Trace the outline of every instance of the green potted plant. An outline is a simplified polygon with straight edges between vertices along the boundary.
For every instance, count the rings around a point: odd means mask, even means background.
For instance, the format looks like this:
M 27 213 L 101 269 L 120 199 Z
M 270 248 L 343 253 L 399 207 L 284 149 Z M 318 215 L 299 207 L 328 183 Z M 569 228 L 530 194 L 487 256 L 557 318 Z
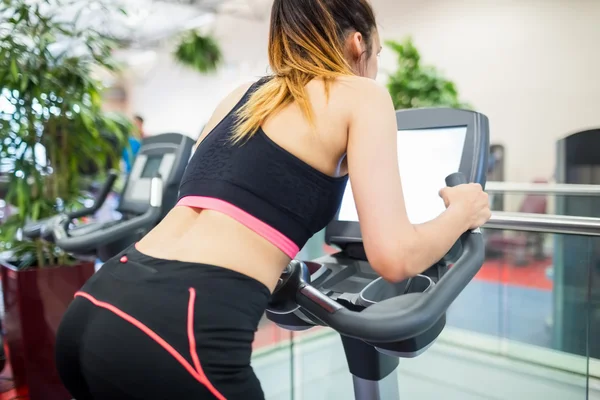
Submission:
M 1 0 L 0 5 L 0 65 L 0 155 L 4 165 L 9 165 L 6 201 L 17 209 L 0 226 L 0 258 L 5 309 L 4 324 L 15 385 L 29 387 L 31 399 L 64 400 L 71 398 L 60 383 L 54 364 L 54 338 L 58 324 L 74 294 L 94 272 L 93 263 L 80 261 L 63 252 L 51 243 L 40 240 L 25 240 L 20 233 L 25 224 L 80 207 L 83 185 L 89 177 L 82 175 L 87 171 L 103 172 L 108 162 L 117 165 L 121 153 L 117 149 L 125 144 L 130 125 L 123 116 L 105 113 L 102 109 L 102 83 L 95 79 L 94 71 L 99 68 L 115 70 L 116 66 L 111 57 L 114 41 L 93 29 L 78 29 L 78 21 L 64 22 L 58 14 L 62 5 L 56 1 L 44 0 L 32 3 L 26 0 Z
M 445 107 L 471 109 L 469 105 L 460 101 L 456 85 L 451 81 L 445 78 L 439 70 L 432 66 L 423 64 L 418 50 L 415 46 L 411 37 L 407 37 L 402 42 L 390 41 L 385 42 L 386 46 L 393 50 L 397 57 L 398 63 L 397 70 L 390 74 L 387 86 L 393 100 L 396 109 L 435 107 Z

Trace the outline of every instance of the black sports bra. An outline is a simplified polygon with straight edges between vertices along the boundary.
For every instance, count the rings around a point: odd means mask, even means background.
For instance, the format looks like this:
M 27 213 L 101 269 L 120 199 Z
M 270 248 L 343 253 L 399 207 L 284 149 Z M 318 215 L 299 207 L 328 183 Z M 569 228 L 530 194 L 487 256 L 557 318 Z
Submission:
M 184 206 L 216 210 L 224 213 L 237 220 L 264 237 L 293 259 L 307 241 L 330 222 L 338 211 L 348 177 L 332 177 L 317 170 L 273 142 L 262 129 L 242 144 L 233 144 L 230 140 L 232 129 L 237 119 L 236 112 L 266 79 L 261 79 L 251 87 L 233 109 L 203 140 L 190 160 L 181 182 L 178 206 Z

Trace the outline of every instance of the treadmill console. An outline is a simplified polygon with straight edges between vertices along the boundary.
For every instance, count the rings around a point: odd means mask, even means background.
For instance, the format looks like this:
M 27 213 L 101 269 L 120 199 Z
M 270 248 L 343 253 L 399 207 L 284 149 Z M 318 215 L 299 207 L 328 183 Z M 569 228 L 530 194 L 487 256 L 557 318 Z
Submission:
M 184 135 L 172 133 L 167 133 L 145 138 L 136 157 L 126 184 L 117 210 L 124 215 L 131 214 L 140 214 L 145 212 L 149 206 L 148 198 L 152 179 L 158 174 L 163 179 L 165 197 L 163 205 L 164 211 L 163 216 L 174 206 L 177 198 L 179 183 L 191 154 L 192 147 L 194 143 L 192 139 Z
M 267 313 L 269 319 L 288 330 L 305 330 L 317 325 L 328 326 L 341 333 L 345 346 L 350 346 L 350 337 L 375 347 L 378 352 L 399 357 L 412 357 L 419 354 L 432 344 L 445 326 L 445 311 L 450 304 L 438 309 L 427 318 L 411 314 L 420 303 L 431 302 L 436 291 L 450 303 L 454 299 L 481 266 L 478 245 L 473 246 L 467 232 L 456 244 L 450 261 L 446 259 L 433 266 L 425 273 L 399 283 L 391 283 L 384 280 L 370 266 L 364 251 L 359 221 L 349 182 L 336 218 L 326 227 L 326 242 L 342 249 L 337 253 L 309 262 L 292 261 L 284 273 L 272 297 Z M 441 108 L 437 109 L 410 109 L 397 112 L 399 164 L 407 210 L 411 223 L 422 223 L 435 218 L 446 209 L 438 193 L 442 187 L 475 181 L 485 187 L 489 139 L 488 120 L 483 114 L 462 110 Z M 445 278 L 450 263 L 463 264 L 460 284 Z M 405 312 L 406 320 L 399 322 L 393 314 Z M 359 365 L 349 360 L 349 366 Z M 435 288 L 443 280 L 445 284 Z M 347 355 L 353 352 L 346 349 Z
M 92 215 L 102 204 L 111 190 L 117 175 L 113 173 L 101 191 L 94 207 L 78 212 L 56 216 L 43 224 L 43 230 L 33 226 L 29 229 L 30 237 L 40 236 L 39 231 L 48 230 L 57 246 L 68 252 L 81 256 L 92 255 L 96 258 L 105 261 L 117 254 L 141 238 L 149 231 L 174 207 L 178 197 L 179 185 L 192 152 L 194 140 L 184 134 L 166 133 L 144 139 L 122 192 L 117 210 L 123 218 L 104 222 L 95 222 L 73 225 L 72 220 L 85 216 Z

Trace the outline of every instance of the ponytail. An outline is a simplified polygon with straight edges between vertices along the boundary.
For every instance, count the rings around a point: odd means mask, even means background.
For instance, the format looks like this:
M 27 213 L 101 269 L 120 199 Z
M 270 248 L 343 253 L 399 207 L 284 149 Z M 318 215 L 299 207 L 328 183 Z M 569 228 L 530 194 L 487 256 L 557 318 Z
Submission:
M 268 117 L 293 102 L 297 103 L 311 126 L 314 126 L 314 115 L 305 87 L 312 79 L 319 78 L 324 80 L 326 93 L 328 97 L 331 83 L 336 78 L 355 74 L 344 55 L 344 41 L 349 30 L 353 29 L 362 33 L 365 39 L 369 39 L 375 26 L 375 21 L 371 7 L 365 0 L 275 0 L 272 8 L 268 55 L 273 77 L 258 88 L 238 111 L 238 118 L 232 139 L 236 143 L 253 136 Z

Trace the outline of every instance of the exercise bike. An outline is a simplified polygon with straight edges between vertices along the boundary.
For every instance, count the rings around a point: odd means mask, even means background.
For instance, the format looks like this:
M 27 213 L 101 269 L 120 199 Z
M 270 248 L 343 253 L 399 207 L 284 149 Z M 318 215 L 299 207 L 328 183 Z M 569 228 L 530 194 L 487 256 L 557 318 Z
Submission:
M 80 258 L 91 257 L 104 262 L 122 251 L 145 235 L 174 207 L 177 199 L 179 185 L 191 154 L 194 143 L 193 139 L 181 134 L 167 133 L 149 137 L 144 139 L 123 189 L 119 196 L 119 203 L 116 210 L 122 217 L 118 219 L 100 222 L 77 223 L 76 219 L 93 216 L 104 204 L 113 187 L 118 175 L 114 170 L 110 172 L 106 181 L 98 193 L 92 206 L 70 213 L 63 213 L 47 219 L 29 224 L 24 228 L 24 235 L 30 239 L 41 238 L 55 243 L 59 248 Z
M 431 347 L 445 326 L 447 309 L 478 272 L 484 261 L 484 243 L 480 229 L 465 232 L 446 256 L 422 274 L 398 283 L 385 282 L 370 266 L 363 247 L 359 223 L 349 183 L 338 214 L 326 229 L 326 242 L 341 249 L 338 253 L 309 262 L 293 260 L 283 272 L 269 303 L 266 317 L 282 328 L 293 331 L 306 330 L 316 326 L 329 327 L 340 334 L 348 366 L 353 378 L 355 400 L 397 400 L 400 396 L 397 376 L 394 372 L 399 364 L 399 358 L 414 358 Z M 397 112 L 400 169 L 409 219 L 414 223 L 427 222 L 444 211 L 444 205 L 438 195 L 439 188 L 473 182 L 485 185 L 489 140 L 488 120 L 484 115 L 474 112 L 451 109 L 411 109 Z

